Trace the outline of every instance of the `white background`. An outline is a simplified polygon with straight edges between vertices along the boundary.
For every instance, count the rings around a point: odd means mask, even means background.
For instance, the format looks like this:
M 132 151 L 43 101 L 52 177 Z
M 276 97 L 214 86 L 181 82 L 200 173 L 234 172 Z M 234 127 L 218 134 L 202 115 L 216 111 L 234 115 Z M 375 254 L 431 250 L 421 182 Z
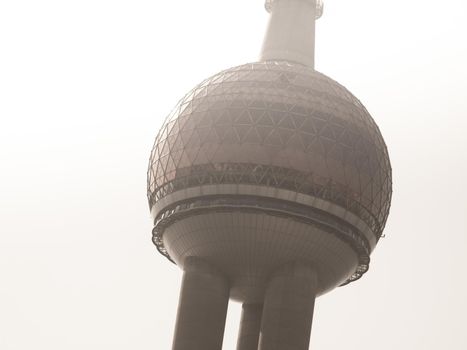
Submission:
M 151 222 L 145 195 L 147 161 L 156 132 L 179 98 L 201 80 L 225 68 L 256 60 L 268 17 L 261 0 L 107 1 L 103 0 L 55 1 L 3 0 L 0 9 L 0 350 L 170 349 L 182 272 L 159 255 L 151 242 Z M 465 0 L 421 0 L 401 1 L 359 0 L 326 0 L 324 17 L 317 22 L 316 68 L 343 84 L 362 100 L 378 124 L 387 142 L 393 166 L 394 196 L 386 233 L 372 257 L 371 270 L 359 281 L 317 299 L 311 343 L 311 349 L 467 350 L 467 270 L 467 135 L 467 4 Z M 223 349 L 234 350 L 241 306 L 231 302 Z

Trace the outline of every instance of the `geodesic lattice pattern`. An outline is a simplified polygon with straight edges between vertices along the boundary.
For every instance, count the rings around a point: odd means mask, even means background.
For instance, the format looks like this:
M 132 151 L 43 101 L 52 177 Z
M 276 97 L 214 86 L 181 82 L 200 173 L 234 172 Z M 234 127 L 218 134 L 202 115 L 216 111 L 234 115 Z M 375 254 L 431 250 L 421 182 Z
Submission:
M 377 237 L 381 235 L 389 210 L 391 194 L 391 169 L 386 147 L 378 128 L 362 104 L 344 87 L 322 74 L 298 64 L 271 61 L 247 64 L 223 71 L 202 82 L 183 98 L 166 120 L 157 137 L 151 155 L 148 173 L 148 199 L 151 207 L 159 199 L 179 189 L 213 183 L 245 183 L 284 188 L 312 195 L 335 203 L 356 214 L 370 226 Z

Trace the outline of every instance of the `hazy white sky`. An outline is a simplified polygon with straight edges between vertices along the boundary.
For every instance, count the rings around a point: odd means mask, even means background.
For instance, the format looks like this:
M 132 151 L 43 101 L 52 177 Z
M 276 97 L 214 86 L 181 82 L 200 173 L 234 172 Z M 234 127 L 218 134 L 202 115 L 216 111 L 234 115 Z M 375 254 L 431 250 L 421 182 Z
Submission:
M 103 0 L 57 1 L 4 0 L 0 6 L 0 350 L 170 349 L 182 272 L 159 255 L 151 242 L 151 222 L 145 195 L 147 160 L 156 133 L 164 118 L 182 95 L 203 79 L 223 69 L 257 59 L 267 19 L 262 0 L 107 1 Z M 393 167 L 394 187 L 393 203 L 384 238 L 372 256 L 370 271 L 357 283 L 338 289 L 317 300 L 310 348 L 321 350 L 348 349 L 465 350 L 467 317 L 467 201 L 467 2 L 463 0 L 421 0 L 401 1 L 359 0 L 326 0 L 324 17 L 317 24 L 316 68 L 349 88 L 364 103 L 380 127 L 389 149 Z M 234 350 L 240 314 L 240 305 L 230 304 L 224 348 Z

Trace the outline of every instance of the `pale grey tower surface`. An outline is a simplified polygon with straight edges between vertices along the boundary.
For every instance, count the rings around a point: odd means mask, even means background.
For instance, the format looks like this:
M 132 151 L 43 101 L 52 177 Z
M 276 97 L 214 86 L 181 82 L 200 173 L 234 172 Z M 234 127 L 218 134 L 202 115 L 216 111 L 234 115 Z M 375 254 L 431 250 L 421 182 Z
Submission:
M 391 167 L 385 143 L 377 126 L 363 105 L 342 85 L 314 70 L 314 45 L 315 19 L 322 14 L 322 2 L 314 0 L 268 0 L 265 5 L 271 16 L 259 61 L 228 69 L 206 79 L 185 96 L 167 118 L 158 134 L 151 154 L 148 175 L 148 198 L 154 222 L 153 240 L 159 252 L 185 270 L 173 347 L 177 350 L 221 350 L 228 298 L 244 303 L 238 346 L 238 350 L 308 350 L 315 297 L 359 278 L 367 271 L 371 254 L 381 236 L 389 211 L 392 190 Z

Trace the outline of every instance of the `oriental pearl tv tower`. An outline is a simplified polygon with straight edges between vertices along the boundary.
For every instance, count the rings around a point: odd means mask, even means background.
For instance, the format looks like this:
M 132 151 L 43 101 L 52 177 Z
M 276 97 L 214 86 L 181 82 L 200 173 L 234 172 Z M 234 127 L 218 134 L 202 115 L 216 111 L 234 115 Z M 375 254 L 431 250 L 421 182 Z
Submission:
M 315 297 L 357 280 L 368 270 L 371 254 L 381 236 L 388 216 L 392 191 L 391 166 L 386 146 L 377 125 L 360 101 L 340 84 L 314 69 L 315 20 L 322 15 L 323 5 L 320 0 L 266 0 L 266 7 L 270 18 L 259 60 L 222 71 L 203 81 L 185 96 L 166 119 L 156 138 L 150 158 L 148 173 L 148 196 L 151 213 L 154 220 L 153 241 L 159 252 L 184 271 L 172 350 L 221 350 L 229 299 L 243 303 L 237 350 L 307 350 L 309 345 Z

